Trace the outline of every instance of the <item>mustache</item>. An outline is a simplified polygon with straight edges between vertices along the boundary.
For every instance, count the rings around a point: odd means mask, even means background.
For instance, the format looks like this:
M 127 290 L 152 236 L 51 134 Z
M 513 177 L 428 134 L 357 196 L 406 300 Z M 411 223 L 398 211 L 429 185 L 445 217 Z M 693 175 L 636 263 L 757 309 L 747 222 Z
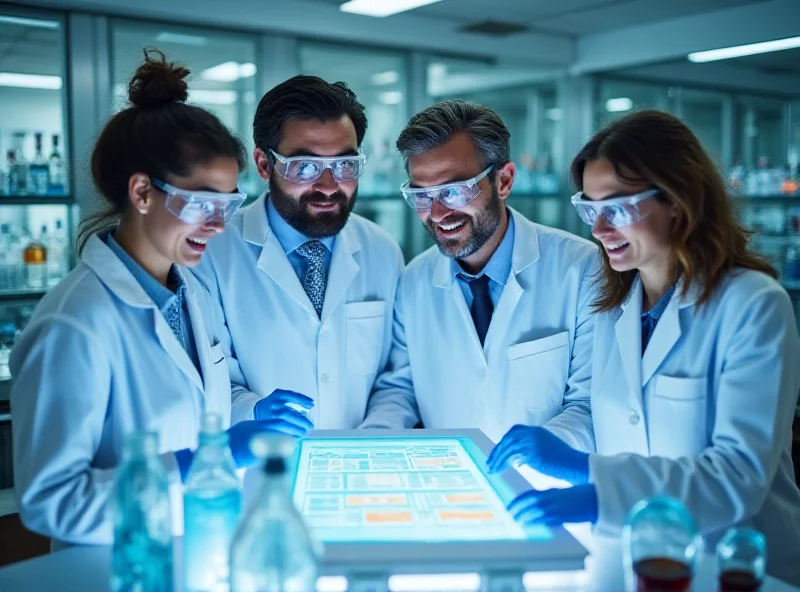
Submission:
M 319 192 L 315 192 L 303 195 L 299 197 L 299 201 L 303 206 L 311 202 L 322 203 L 337 203 L 345 206 L 349 200 L 348 196 L 345 193 L 338 191 L 330 195 Z

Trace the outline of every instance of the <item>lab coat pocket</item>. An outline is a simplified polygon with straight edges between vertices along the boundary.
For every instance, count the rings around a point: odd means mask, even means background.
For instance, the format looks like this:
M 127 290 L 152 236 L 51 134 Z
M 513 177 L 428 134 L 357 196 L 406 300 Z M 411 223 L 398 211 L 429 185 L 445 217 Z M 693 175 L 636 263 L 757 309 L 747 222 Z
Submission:
M 346 303 L 347 325 L 347 362 L 348 370 L 356 374 L 368 375 L 377 373 L 384 342 L 386 305 L 384 301 Z
M 537 340 L 513 345 L 508 348 L 509 366 L 509 386 L 507 408 L 513 411 L 508 421 L 533 425 L 540 425 L 555 416 L 562 408 L 569 363 L 569 332 L 561 332 Z
M 210 376 L 206 377 L 205 383 L 206 411 L 218 413 L 222 416 L 224 424 L 229 426 L 230 418 L 231 397 L 230 376 L 227 361 L 224 355 L 221 344 L 217 343 L 210 348 L 209 359 L 211 363 Z
M 707 399 L 708 381 L 706 377 L 691 378 L 655 375 L 648 417 L 650 454 L 673 458 L 698 456 L 708 445 L 707 423 Z

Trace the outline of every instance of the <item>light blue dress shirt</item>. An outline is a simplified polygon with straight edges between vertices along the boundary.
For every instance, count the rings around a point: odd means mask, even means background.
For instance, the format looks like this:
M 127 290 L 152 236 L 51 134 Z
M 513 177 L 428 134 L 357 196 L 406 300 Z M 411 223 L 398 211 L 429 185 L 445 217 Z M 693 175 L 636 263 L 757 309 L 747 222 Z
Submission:
M 174 264 L 170 269 L 168 277 L 168 285 L 174 287 L 174 292 L 161 284 L 137 263 L 117 242 L 109 231 L 105 242 L 135 278 L 145 292 L 153 301 L 163 315 L 173 333 L 185 350 L 202 377 L 202 373 L 193 334 L 189 313 L 186 293 L 187 287 Z
M 268 197 L 265 201 L 268 223 L 287 256 L 288 259 L 298 278 L 302 282 L 308 270 L 308 260 L 295 252 L 302 244 L 315 239 L 307 237 L 298 231 L 283 219 Z M 335 236 L 318 239 L 326 248 L 323 265 L 325 275 L 327 279 L 331 260 Z
M 642 313 L 642 351 L 643 355 L 659 319 L 668 305 L 674 291 L 675 287 L 674 285 L 668 288 L 659 300 L 649 311 Z
M 451 272 L 457 281 L 466 301 L 468 309 L 472 306 L 473 297 L 468 280 L 484 274 L 490 277 L 489 288 L 493 306 L 496 307 L 512 269 L 512 260 L 515 232 L 513 216 L 507 209 L 509 222 L 504 237 L 482 271 L 475 275 L 465 272 L 455 259 L 451 259 Z

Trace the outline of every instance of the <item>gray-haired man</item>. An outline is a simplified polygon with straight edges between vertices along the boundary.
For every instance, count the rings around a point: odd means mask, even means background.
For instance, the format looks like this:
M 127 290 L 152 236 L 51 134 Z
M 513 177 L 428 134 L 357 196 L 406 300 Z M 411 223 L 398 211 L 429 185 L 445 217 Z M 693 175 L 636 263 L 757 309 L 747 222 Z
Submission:
M 593 450 L 589 396 L 592 335 L 591 309 L 593 276 L 599 265 L 599 255 L 593 244 L 565 232 L 535 224 L 503 204 L 511 191 L 516 169 L 509 157 L 509 132 L 498 116 L 486 107 L 461 101 L 445 101 L 414 115 L 396 143 L 406 162 L 410 180 L 402 189 L 405 200 L 414 208 L 437 245 L 414 259 L 402 275 L 395 302 L 393 344 L 388 368 L 376 381 L 362 428 L 411 428 L 421 420 L 427 428 L 480 428 L 496 443 L 513 424 L 545 425 L 576 449 Z

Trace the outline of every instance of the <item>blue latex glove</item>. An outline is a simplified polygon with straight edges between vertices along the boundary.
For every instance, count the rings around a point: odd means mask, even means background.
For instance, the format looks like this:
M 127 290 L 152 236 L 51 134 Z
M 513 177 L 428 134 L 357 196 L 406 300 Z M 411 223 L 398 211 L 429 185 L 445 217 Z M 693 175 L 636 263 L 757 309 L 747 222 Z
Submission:
M 231 453 L 237 468 L 247 468 L 254 465 L 257 459 L 253 455 L 249 446 L 252 436 L 259 433 L 277 433 L 301 438 L 312 425 L 310 421 L 298 414 L 299 418 L 291 422 L 278 418 L 267 420 L 248 420 L 240 422 L 230 427 L 227 431 Z M 194 453 L 191 449 L 184 449 L 174 452 L 181 475 L 182 481 L 184 481 L 190 468 Z M 306 422 L 304 426 L 302 420 Z
M 557 526 L 568 523 L 596 522 L 598 517 L 598 502 L 596 488 L 592 483 L 563 489 L 552 489 L 541 491 L 535 489 L 522 494 L 516 498 L 509 504 L 508 509 L 517 521 L 527 525 L 540 525 Z
M 313 429 L 313 425 L 302 410 L 311 410 L 314 406 L 314 401 L 306 396 L 289 390 L 277 389 L 268 396 L 255 403 L 254 412 L 254 419 L 274 422 L 275 430 L 296 437 L 303 437 L 307 431 Z
M 512 427 L 490 453 L 487 462 L 490 473 L 498 473 L 508 468 L 516 461 L 526 464 L 540 473 L 578 485 L 588 483 L 589 479 L 589 455 L 572 448 L 551 432 L 543 427 L 517 425 Z

